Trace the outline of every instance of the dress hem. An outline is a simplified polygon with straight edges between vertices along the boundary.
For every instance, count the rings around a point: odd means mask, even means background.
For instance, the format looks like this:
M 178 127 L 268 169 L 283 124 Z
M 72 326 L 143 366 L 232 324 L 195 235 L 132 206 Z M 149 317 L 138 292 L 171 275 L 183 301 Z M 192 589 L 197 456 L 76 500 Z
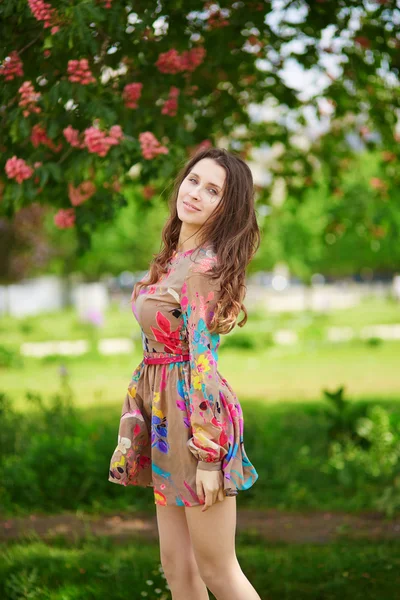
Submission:
M 127 487 L 131 486 L 154 489 L 154 484 L 152 483 L 144 485 L 145 484 L 122 481 L 115 479 L 110 476 L 108 479 L 108 481 Z M 239 490 L 236 488 L 225 488 L 224 491 L 224 497 L 230 497 L 237 496 L 239 491 L 245 491 L 243 490 Z M 162 506 L 181 506 L 176 503 L 160 502 L 154 501 L 154 504 Z M 191 503 L 189 507 L 195 506 L 204 505 L 204 503 Z

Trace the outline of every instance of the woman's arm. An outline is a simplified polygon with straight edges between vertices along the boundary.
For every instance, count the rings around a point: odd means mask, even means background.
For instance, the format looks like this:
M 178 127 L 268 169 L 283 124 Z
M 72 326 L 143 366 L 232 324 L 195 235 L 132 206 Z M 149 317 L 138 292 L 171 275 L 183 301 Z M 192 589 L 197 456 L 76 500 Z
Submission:
M 215 416 L 216 402 L 219 398 L 219 379 L 217 371 L 218 357 L 218 349 L 220 342 L 220 337 L 218 333 L 211 334 L 208 328 L 220 293 L 219 282 L 212 279 L 207 273 L 195 271 L 191 266 L 182 287 L 181 298 L 182 315 L 187 329 L 190 359 L 191 377 L 189 394 L 190 400 L 189 408 L 192 436 L 187 443 L 189 449 L 198 460 L 198 468 L 205 470 L 221 470 L 222 459 L 228 453 L 227 444 L 228 440 L 222 425 Z

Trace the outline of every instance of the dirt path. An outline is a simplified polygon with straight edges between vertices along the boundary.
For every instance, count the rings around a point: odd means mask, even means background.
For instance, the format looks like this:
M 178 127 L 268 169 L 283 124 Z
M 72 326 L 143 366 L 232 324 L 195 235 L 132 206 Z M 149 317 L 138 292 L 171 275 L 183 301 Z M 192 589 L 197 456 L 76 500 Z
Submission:
M 400 539 L 400 517 L 392 520 L 386 520 L 382 516 L 372 513 L 356 515 L 328 512 L 290 513 L 273 510 L 265 511 L 239 510 L 237 521 L 237 532 L 258 535 L 271 542 L 304 543 L 328 543 L 344 536 L 353 539 Z M 158 540 L 156 517 L 146 514 L 121 512 L 116 514 L 95 516 L 89 515 L 78 516 L 72 513 L 50 516 L 31 515 L 23 518 L 0 519 L 0 543 L 16 539 L 28 539 L 32 534 L 48 540 L 55 536 L 61 535 L 71 540 L 87 535 L 111 537 L 117 542 L 131 538 L 140 537 L 150 540 Z

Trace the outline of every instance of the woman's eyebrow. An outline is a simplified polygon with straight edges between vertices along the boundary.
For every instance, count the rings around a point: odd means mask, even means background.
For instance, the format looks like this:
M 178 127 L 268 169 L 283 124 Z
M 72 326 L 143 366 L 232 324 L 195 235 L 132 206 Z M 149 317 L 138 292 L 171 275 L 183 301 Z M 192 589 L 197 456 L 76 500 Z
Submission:
M 221 189 L 221 187 L 216 184 L 212 183 L 213 182 L 208 182 L 208 185 L 211 185 L 218 188 L 219 189 Z M 189 173 L 193 175 L 194 175 L 199 178 L 200 178 L 199 175 L 194 172 Z

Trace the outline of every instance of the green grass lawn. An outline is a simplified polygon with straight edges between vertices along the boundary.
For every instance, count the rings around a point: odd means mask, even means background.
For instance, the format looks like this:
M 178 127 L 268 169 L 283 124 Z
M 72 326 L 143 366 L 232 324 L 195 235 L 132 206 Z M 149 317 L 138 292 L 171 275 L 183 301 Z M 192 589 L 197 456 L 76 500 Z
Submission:
M 240 400 L 255 398 L 264 405 L 284 401 L 289 402 L 320 401 L 323 388 L 334 389 L 345 384 L 348 396 L 354 399 L 379 399 L 393 400 L 399 397 L 400 383 L 400 342 L 384 342 L 376 347 L 360 342 L 331 345 L 323 343 L 305 344 L 294 347 L 272 347 L 260 352 L 231 349 L 220 350 L 218 370 L 230 383 Z M 24 395 L 27 390 L 36 391 L 47 395 L 56 392 L 60 387 L 59 367 L 61 363 L 67 366 L 70 376 L 70 381 L 78 405 L 84 407 L 114 404 L 121 405 L 132 373 L 141 360 L 142 354 L 138 349 L 131 355 L 110 356 L 52 357 L 38 359 L 24 356 L 23 367 L 2 369 L 1 378 L 1 389 L 12 397 L 16 407 L 20 409 L 24 407 Z
M 254 486 L 240 494 L 239 503 L 245 508 L 266 508 L 358 511 L 362 509 L 376 510 L 376 499 L 385 492 L 378 480 L 338 481 L 336 475 L 325 471 L 330 441 L 326 399 L 321 391 L 326 388 L 332 391 L 345 385 L 345 397 L 357 407 L 367 403 L 386 406 L 395 427 L 400 423 L 400 342 L 385 342 L 375 345 L 363 341 L 329 344 L 321 340 L 317 327 L 297 345 L 244 349 L 220 346 L 219 371 L 231 384 L 242 404 L 245 419 L 244 436 L 246 450 L 260 477 Z M 77 506 L 90 511 L 125 509 L 153 510 L 151 492 L 142 488 L 123 488 L 107 481 L 109 461 L 116 444 L 121 407 L 132 373 L 142 358 L 142 351 L 137 342 L 133 355 L 101 356 L 93 352 L 79 357 L 49 357 L 41 359 L 23 357 L 21 365 L 1 369 L 1 391 L 10 398 L 13 408 L 19 412 L 18 421 L 28 427 L 28 431 L 16 437 L 18 450 L 12 451 L 13 421 L 0 439 L 13 458 L 4 461 L 3 479 L 0 483 L 7 514 L 25 514 L 41 508 L 45 511 L 72 510 Z M 50 415 L 35 415 L 35 408 L 26 398 L 27 391 L 40 393 L 46 405 L 60 389 L 60 363 L 67 367 L 74 405 L 79 411 L 78 425 L 73 424 L 64 432 L 66 420 L 56 401 L 56 412 Z M 32 331 L 21 334 L 21 327 L 26 328 L 30 321 L 22 323 L 7 318 L 13 340 L 39 341 L 40 337 L 67 338 L 68 331 L 74 330 L 72 314 L 67 311 L 59 315 L 54 315 L 32 319 Z M 132 315 L 118 314 L 114 306 L 111 317 L 116 331 L 107 330 L 107 336 L 128 335 Z M 369 314 L 378 322 L 383 322 L 386 308 L 390 319 L 396 320 L 390 303 L 379 304 L 375 301 L 375 311 L 368 302 L 369 310 L 361 310 L 365 325 Z M 38 426 L 48 419 L 49 425 L 38 434 Z M 20 442 L 28 435 L 29 451 Z M 65 486 L 74 491 L 72 495 L 62 493 Z M 2 333 L 0 345 L 10 342 Z M 29 493 L 23 483 L 27 477 L 30 482 Z M 281 328 L 283 319 L 295 318 L 287 315 L 278 319 Z M 399 503 L 394 496 L 393 505 Z
M 400 322 L 399 304 L 387 300 L 365 299 L 358 307 L 325 315 L 307 313 L 271 315 L 250 314 L 245 328 L 235 328 L 229 336 L 222 336 L 219 354 L 219 371 L 230 383 L 240 399 L 257 398 L 260 402 L 269 404 L 282 401 L 295 402 L 321 399 L 322 388 L 334 389 L 345 384 L 347 393 L 353 399 L 376 398 L 391 400 L 398 397 L 400 386 L 400 343 L 386 341 L 376 346 L 360 340 L 334 344 L 325 342 L 321 333 L 331 325 L 359 327 L 376 323 L 391 323 Z M 1 389 L 12 396 L 16 407 L 23 408 L 24 394 L 27 389 L 47 394 L 54 393 L 59 387 L 58 367 L 62 363 L 68 367 L 71 383 L 79 406 L 118 404 L 122 402 L 131 374 L 142 358 L 142 351 L 138 325 L 128 305 L 121 311 L 116 304 L 107 313 L 104 326 L 98 333 L 101 337 L 133 337 L 135 346 L 132 355 L 100 356 L 94 352 L 78 357 L 62 357 L 52 356 L 41 359 L 23 357 L 21 367 L 1 368 Z M 23 342 L 37 342 L 50 340 L 83 339 L 90 337 L 91 327 L 80 324 L 70 308 L 62 312 L 21 319 L 1 318 L 0 323 L 0 345 L 18 350 Z M 251 349 L 224 347 L 224 338 L 243 335 L 257 339 L 261 331 L 273 331 L 280 328 L 291 328 L 301 334 L 301 343 L 291 346 L 264 345 Z
M 5 600 L 29 598 L 36 600 L 97 600 L 102 597 L 110 600 L 171 599 L 161 570 L 158 545 L 137 541 L 126 541 L 116 544 L 106 538 L 86 538 L 70 544 L 61 538 L 48 543 L 36 540 L 0 547 L 0 596 Z M 396 600 L 400 584 L 400 542 L 343 541 L 328 545 L 295 545 L 269 544 L 253 536 L 237 536 L 237 555 L 243 571 L 264 600 Z

